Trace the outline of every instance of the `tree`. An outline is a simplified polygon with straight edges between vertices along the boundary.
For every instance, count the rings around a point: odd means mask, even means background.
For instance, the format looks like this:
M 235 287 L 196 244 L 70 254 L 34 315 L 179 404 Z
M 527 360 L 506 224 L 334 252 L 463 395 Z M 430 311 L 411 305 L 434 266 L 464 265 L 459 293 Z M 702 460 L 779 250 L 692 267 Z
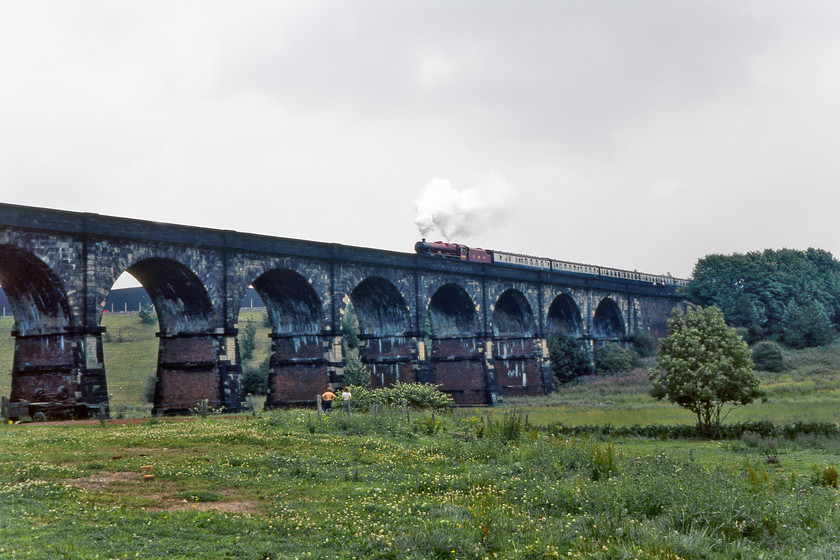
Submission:
M 651 335 L 649 331 L 638 330 L 633 333 L 631 342 L 633 350 L 637 353 L 640 358 L 646 358 L 654 356 L 656 354 L 657 346 L 657 340 Z
M 360 324 L 352 302 L 348 302 L 341 320 L 342 330 L 342 340 L 345 357 L 343 380 L 345 384 L 371 388 L 371 371 L 361 360 L 360 353 Z
M 703 435 L 711 436 L 715 434 L 721 423 L 732 409 L 751 403 L 762 394 L 754 372 L 750 352 L 745 341 L 731 328 L 726 325 L 722 312 L 716 307 L 689 309 L 685 312 L 676 308 L 668 321 L 668 336 L 659 341 L 659 364 L 649 373 L 652 386 L 651 395 L 658 400 L 665 398 L 674 403 L 693 412 L 696 416 L 698 429 Z M 724 408 L 727 413 L 721 418 Z
M 614 343 L 608 343 L 604 345 L 596 348 L 594 353 L 595 363 L 595 370 L 598 375 L 613 375 L 629 371 L 633 367 L 634 361 L 634 356 L 632 352 Z
M 752 358 L 756 369 L 767 371 L 778 372 L 784 370 L 784 358 L 780 345 L 772 341 L 761 341 L 752 348 Z
M 268 387 L 268 378 L 270 371 L 270 357 L 266 357 L 260 364 L 248 363 L 243 369 L 243 373 L 241 379 L 241 389 L 244 394 L 259 395 L 265 395 Z
M 155 310 L 152 305 L 145 305 L 140 308 L 138 315 L 142 323 L 147 324 L 153 324 L 157 322 L 157 318 Z
M 791 324 L 790 302 L 800 307 L 818 306 L 830 326 L 840 326 L 840 264 L 829 252 L 816 249 L 800 250 L 783 249 L 728 255 L 710 255 L 698 261 L 687 290 L 688 297 L 700 305 L 720 307 L 729 325 L 747 328 L 750 343 L 766 337 L 783 341 Z M 815 338 L 825 341 L 825 328 L 822 335 Z
M 781 338 L 783 343 L 790 347 L 799 349 L 829 344 L 834 340 L 835 334 L 827 314 L 821 305 L 814 301 L 804 305 L 798 305 L 795 301 L 791 300 L 785 310 L 783 321 L 784 331 Z
M 578 339 L 563 335 L 557 335 L 549 339 L 549 356 L 552 372 L 558 384 L 566 383 L 578 377 L 593 374 L 593 369 L 588 354 L 582 347 Z
M 344 384 L 360 386 L 366 388 L 371 388 L 371 374 L 370 370 L 361 360 L 359 356 L 358 349 L 347 354 L 344 368 L 343 379 Z
M 247 319 L 239 340 L 242 361 L 246 362 L 252 359 L 256 345 L 256 336 L 257 328 L 255 322 L 251 319 Z

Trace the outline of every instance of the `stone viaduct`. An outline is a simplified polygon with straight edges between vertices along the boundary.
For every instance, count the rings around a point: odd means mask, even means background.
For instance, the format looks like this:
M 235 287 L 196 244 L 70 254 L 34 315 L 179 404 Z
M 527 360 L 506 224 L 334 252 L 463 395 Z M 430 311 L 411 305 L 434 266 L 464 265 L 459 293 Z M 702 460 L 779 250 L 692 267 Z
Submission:
M 644 329 L 660 337 L 672 307 L 684 304 L 673 287 L 500 265 L 454 261 L 420 255 L 62 211 L 0 204 L 0 285 L 8 296 L 15 318 L 11 400 L 66 402 L 96 409 L 108 399 L 101 324 L 106 298 L 118 276 L 127 271 L 143 285 L 154 303 L 160 325 L 155 413 L 182 413 L 204 400 L 233 412 L 242 408 L 236 321 L 249 284 L 261 295 L 271 322 L 272 351 L 267 406 L 310 404 L 329 382 L 340 382 L 343 370 L 341 315 L 351 301 L 360 322 L 361 360 L 371 368 L 374 387 L 400 382 L 436 382 L 461 405 L 492 404 L 499 395 L 544 393 L 553 390 L 546 340 L 553 332 L 580 336 L 590 347 L 610 341 L 626 341 L 635 330 Z

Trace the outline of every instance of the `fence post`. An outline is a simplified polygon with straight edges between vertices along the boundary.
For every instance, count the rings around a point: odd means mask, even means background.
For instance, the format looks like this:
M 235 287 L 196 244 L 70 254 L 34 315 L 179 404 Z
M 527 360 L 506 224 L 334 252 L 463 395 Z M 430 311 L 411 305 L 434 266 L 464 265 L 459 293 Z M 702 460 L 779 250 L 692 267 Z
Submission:
M 319 393 L 317 396 L 316 394 L 316 401 L 318 417 L 321 418 L 322 416 L 323 411 L 322 404 L 322 397 Z

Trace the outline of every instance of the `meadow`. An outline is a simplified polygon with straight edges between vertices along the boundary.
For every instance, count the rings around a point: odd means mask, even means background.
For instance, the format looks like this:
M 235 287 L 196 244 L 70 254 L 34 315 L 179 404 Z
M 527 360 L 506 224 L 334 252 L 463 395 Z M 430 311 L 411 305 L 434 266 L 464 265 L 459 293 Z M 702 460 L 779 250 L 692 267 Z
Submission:
M 526 424 L 523 414 L 511 408 L 497 419 L 475 410 L 439 415 L 398 410 L 322 416 L 310 411 L 278 411 L 252 416 L 148 420 L 128 424 L 84 425 L 26 424 L 0 426 L 0 558 L 141 558 L 288 559 L 295 558 L 384 559 L 585 558 L 620 559 L 836 558 L 840 552 L 840 496 L 836 487 L 840 445 L 836 440 L 808 438 L 770 442 L 777 462 L 767 463 L 768 447 L 757 437 L 732 441 L 672 440 L 557 436 L 548 428 Z
M 436 413 L 400 410 L 320 416 L 314 411 L 271 411 L 233 417 L 143 418 L 124 423 L 2 425 L 0 433 L 0 558 L 289 559 L 293 558 L 394 559 L 594 558 L 599 559 L 832 559 L 840 557 L 839 437 L 801 431 L 769 436 L 749 430 L 732 439 L 709 441 L 690 436 L 605 435 L 594 426 L 691 425 L 693 417 L 675 406 L 650 399 L 646 374 L 641 368 L 622 376 L 585 379 L 547 396 L 506 400 L 501 407 Z M 766 398 L 732 413 L 726 423 L 768 420 L 777 425 L 819 421 L 836 429 L 840 391 L 840 343 L 819 349 L 787 353 L 784 373 L 759 372 Z M 105 343 L 110 389 L 117 406 L 136 406 L 156 353 L 155 326 L 146 327 L 131 313 L 110 315 Z M 269 349 L 261 313 L 255 312 L 259 357 Z

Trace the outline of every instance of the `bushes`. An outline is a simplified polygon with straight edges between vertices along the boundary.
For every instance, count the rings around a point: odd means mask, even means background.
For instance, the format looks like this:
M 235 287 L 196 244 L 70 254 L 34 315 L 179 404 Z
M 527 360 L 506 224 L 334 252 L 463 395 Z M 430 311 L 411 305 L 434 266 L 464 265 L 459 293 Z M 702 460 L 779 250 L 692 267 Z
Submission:
M 353 396 L 352 401 L 353 410 L 368 411 L 375 405 L 384 407 L 407 408 L 418 410 L 444 410 L 450 407 L 453 402 L 449 395 L 440 391 L 435 384 L 403 383 L 397 382 L 394 386 L 372 390 L 359 386 L 350 386 L 349 389 Z
M 717 434 L 717 439 L 730 440 L 759 437 L 764 439 L 777 438 L 791 441 L 804 437 L 814 437 L 835 438 L 840 437 L 840 428 L 837 424 L 824 422 L 800 422 L 777 426 L 769 421 L 755 421 L 720 425 Z M 702 436 L 696 425 L 637 425 L 627 426 L 593 425 L 565 426 L 560 423 L 546 427 L 549 433 L 558 436 L 566 436 L 595 435 L 603 437 L 641 437 L 659 439 L 694 439 Z
M 645 358 L 654 356 L 657 351 L 657 340 L 647 331 L 642 331 L 640 330 L 633 333 L 631 343 L 633 349 L 640 358 Z
M 579 340 L 568 336 L 558 335 L 549 339 L 549 353 L 551 369 L 557 384 L 566 383 L 579 377 L 593 374 L 593 369 L 588 354 L 582 347 Z
M 595 359 L 595 370 L 598 375 L 608 375 L 626 372 L 632 369 L 634 364 L 635 358 L 632 352 L 614 343 L 609 343 L 595 349 L 594 355 Z
M 755 368 L 760 370 L 776 372 L 784 370 L 783 354 L 780 346 L 772 341 L 762 341 L 755 345 L 752 350 L 752 356 Z
M 243 373 L 241 379 L 241 387 L 243 395 L 265 395 L 267 391 L 269 368 L 269 359 L 268 357 L 259 364 L 250 363 L 244 364 Z

